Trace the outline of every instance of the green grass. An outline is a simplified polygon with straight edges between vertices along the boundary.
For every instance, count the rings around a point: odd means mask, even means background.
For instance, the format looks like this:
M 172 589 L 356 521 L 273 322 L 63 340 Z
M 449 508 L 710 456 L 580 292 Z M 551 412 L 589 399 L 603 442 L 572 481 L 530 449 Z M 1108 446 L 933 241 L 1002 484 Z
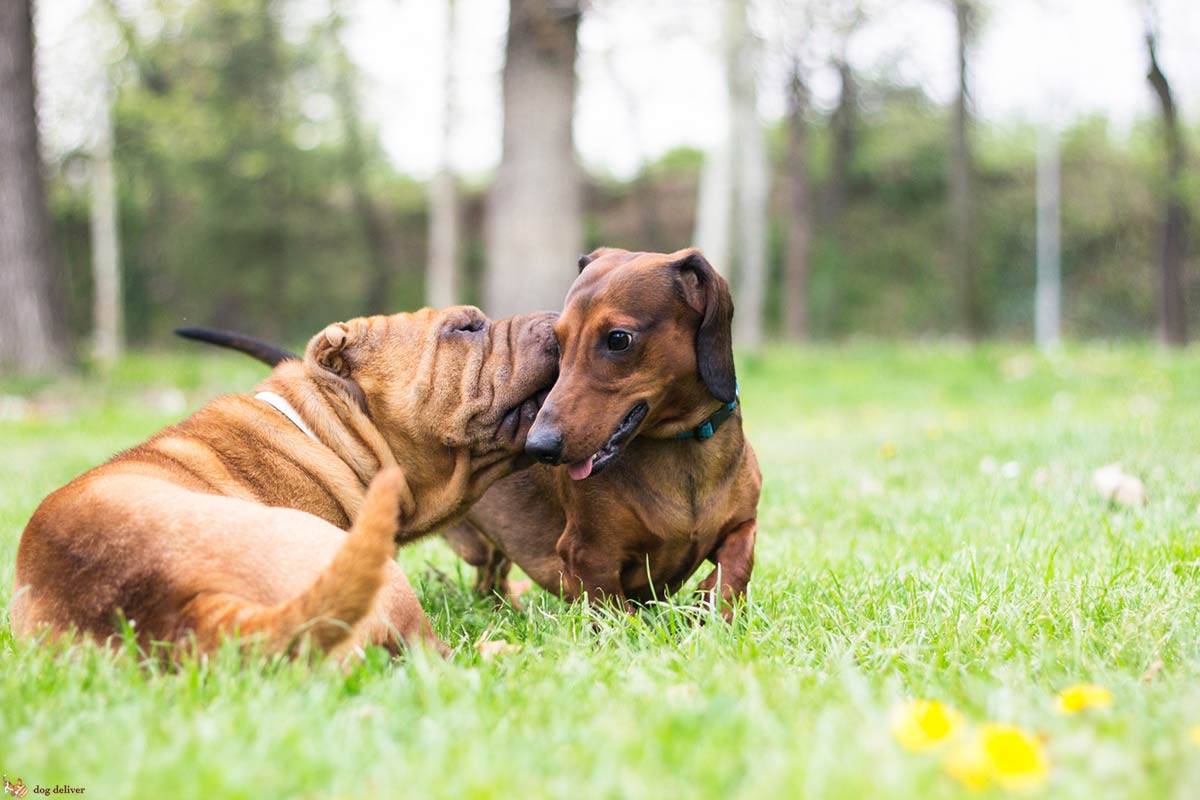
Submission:
M 233 652 L 169 669 L 88 645 L 48 648 L 13 640 L 6 621 L 14 554 L 25 521 L 44 494 L 126 445 L 132 444 L 220 392 L 248 389 L 263 370 L 235 357 L 137 356 L 110 378 L 0 388 L 31 397 L 24 421 L 0 422 L 0 767 L 31 784 L 85 786 L 88 797 L 257 798 L 284 797 L 953 797 L 965 792 L 940 767 L 938 756 L 902 751 L 888 732 L 889 711 L 908 696 L 947 701 L 975 721 L 1012 721 L 1044 737 L 1052 770 L 1035 797 L 1192 797 L 1200 784 L 1200 749 L 1186 737 L 1200 712 L 1200 351 L 1170 356 L 1150 347 L 1079 346 L 1051 360 L 1015 348 L 861 344 L 743 358 L 740 373 L 747 426 L 765 473 L 757 564 L 749 607 L 735 625 L 695 625 L 670 605 L 612 621 L 534 591 L 519 611 L 495 609 L 469 592 L 469 573 L 435 540 L 400 553 L 438 631 L 457 651 L 446 662 L 415 656 L 393 664 L 375 655 L 354 667 L 241 658 Z M 1110 508 L 1090 486 L 1093 469 L 1116 459 L 1147 482 L 1150 504 L 1134 511 Z M 1108 711 L 1063 718 L 1052 710 L 1055 691 L 1080 681 L 1104 684 L 1116 695 Z M 488 629 L 491 637 L 523 645 L 519 653 L 484 662 L 472 645 Z M 1017 463 L 1015 477 L 980 470 L 985 459 Z M 1158 659 L 1163 665 L 1149 682 L 1141 679 Z

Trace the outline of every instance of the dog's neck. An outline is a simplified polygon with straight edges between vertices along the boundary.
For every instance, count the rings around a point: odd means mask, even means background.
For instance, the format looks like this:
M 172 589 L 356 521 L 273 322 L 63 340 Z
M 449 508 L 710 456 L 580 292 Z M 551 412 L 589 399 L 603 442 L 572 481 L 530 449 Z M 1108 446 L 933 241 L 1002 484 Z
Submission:
M 291 421 L 294 425 L 311 439 L 319 442 L 319 440 L 296 411 L 286 399 L 271 391 L 259 391 L 254 395 L 254 399 L 263 401 L 275 408 Z
M 676 474 L 687 474 L 695 485 L 704 486 L 713 481 L 723 481 L 742 459 L 746 444 L 742 426 L 742 413 L 740 401 L 734 403 L 727 417 L 711 427 L 705 436 L 695 435 L 696 430 L 730 406 L 709 395 L 707 401 L 692 405 L 686 412 L 661 421 L 650 430 L 640 434 L 634 441 L 626 458 L 639 459 L 645 458 L 661 467 L 664 460 Z
M 696 436 L 696 432 L 706 423 L 719 416 L 729 405 L 713 396 L 697 375 L 693 378 L 671 381 L 664 396 L 656 403 L 657 409 L 651 412 L 651 417 L 638 437 L 667 440 L 694 439 L 702 442 L 711 438 L 713 433 L 724 424 L 732 424 L 739 415 L 739 411 L 733 411 L 732 417 L 725 417 L 712 426 L 713 430 L 708 435 Z M 737 401 L 735 388 L 735 409 L 741 405 Z
M 384 437 L 361 406 L 358 399 L 334 384 L 315 381 L 301 362 L 284 362 L 255 391 L 268 392 L 283 398 L 309 430 L 297 426 L 297 432 L 311 437 L 328 448 L 355 473 L 364 489 L 382 468 L 396 464 L 396 459 Z
M 384 467 L 399 465 L 396 456 L 384 433 L 377 427 L 365 407 L 361 396 L 334 381 L 323 381 L 314 377 L 301 362 L 286 362 L 276 368 L 270 377 L 256 387 L 255 394 L 269 393 L 280 396 L 299 419 L 303 426 L 272 402 L 276 409 L 268 411 L 289 419 L 294 436 L 314 440 L 329 450 L 332 457 L 343 463 L 357 479 L 357 484 L 348 491 L 334 492 L 348 519 L 352 520 L 372 478 Z M 470 486 L 474 473 L 471 454 L 463 448 L 442 470 L 431 471 L 437 477 L 434 484 L 419 482 L 420 475 L 406 471 L 409 488 L 419 500 L 405 524 L 406 534 L 411 537 L 427 533 L 464 512 L 468 504 L 452 498 L 471 496 Z

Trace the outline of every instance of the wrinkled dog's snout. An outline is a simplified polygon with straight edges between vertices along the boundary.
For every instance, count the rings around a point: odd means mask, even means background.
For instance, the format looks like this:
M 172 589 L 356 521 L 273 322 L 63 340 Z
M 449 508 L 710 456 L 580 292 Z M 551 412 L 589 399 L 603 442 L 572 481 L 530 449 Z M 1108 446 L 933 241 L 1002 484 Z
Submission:
M 534 327 L 546 354 L 553 359 L 555 366 L 554 370 L 557 376 L 557 365 L 560 354 L 558 342 L 554 332 L 553 326 L 560 316 L 558 312 L 544 312 L 538 315 L 539 319 Z
M 507 332 L 509 346 L 514 354 L 514 358 L 524 365 L 523 369 L 535 371 L 538 389 L 549 389 L 558 373 L 559 347 L 552 327 L 558 316 L 556 313 L 542 312 L 514 317 L 507 321 L 510 327 Z

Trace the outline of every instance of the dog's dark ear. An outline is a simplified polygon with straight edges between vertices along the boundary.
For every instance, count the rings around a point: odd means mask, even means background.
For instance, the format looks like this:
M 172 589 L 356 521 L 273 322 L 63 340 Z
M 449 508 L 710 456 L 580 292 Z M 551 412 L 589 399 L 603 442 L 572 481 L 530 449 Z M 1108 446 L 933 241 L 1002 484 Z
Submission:
M 582 273 L 587 266 L 603 256 L 608 251 L 614 250 L 613 248 L 601 246 L 595 249 L 590 253 L 580 256 L 577 262 L 578 272 Z
M 306 350 L 306 361 L 328 372 L 345 379 L 350 378 L 353 365 L 352 353 L 354 336 L 349 325 L 342 323 L 335 323 L 330 325 L 311 339 Z
M 724 403 L 732 402 L 736 395 L 736 378 L 732 345 L 731 327 L 734 309 L 728 284 L 699 251 L 693 251 L 675 264 L 679 272 L 685 301 L 702 316 L 696 337 L 696 357 L 700 376 L 711 394 Z

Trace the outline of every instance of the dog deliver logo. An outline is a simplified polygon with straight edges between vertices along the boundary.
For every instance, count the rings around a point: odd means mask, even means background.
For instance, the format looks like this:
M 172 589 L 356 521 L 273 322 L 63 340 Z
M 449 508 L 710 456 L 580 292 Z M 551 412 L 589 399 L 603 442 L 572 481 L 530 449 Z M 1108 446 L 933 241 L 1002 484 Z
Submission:
M 11 783 L 8 779 L 7 774 L 3 774 L 3 780 L 4 790 L 5 794 L 17 798 L 23 798 L 27 795 L 29 788 L 23 781 L 23 779 L 18 778 L 16 783 Z

